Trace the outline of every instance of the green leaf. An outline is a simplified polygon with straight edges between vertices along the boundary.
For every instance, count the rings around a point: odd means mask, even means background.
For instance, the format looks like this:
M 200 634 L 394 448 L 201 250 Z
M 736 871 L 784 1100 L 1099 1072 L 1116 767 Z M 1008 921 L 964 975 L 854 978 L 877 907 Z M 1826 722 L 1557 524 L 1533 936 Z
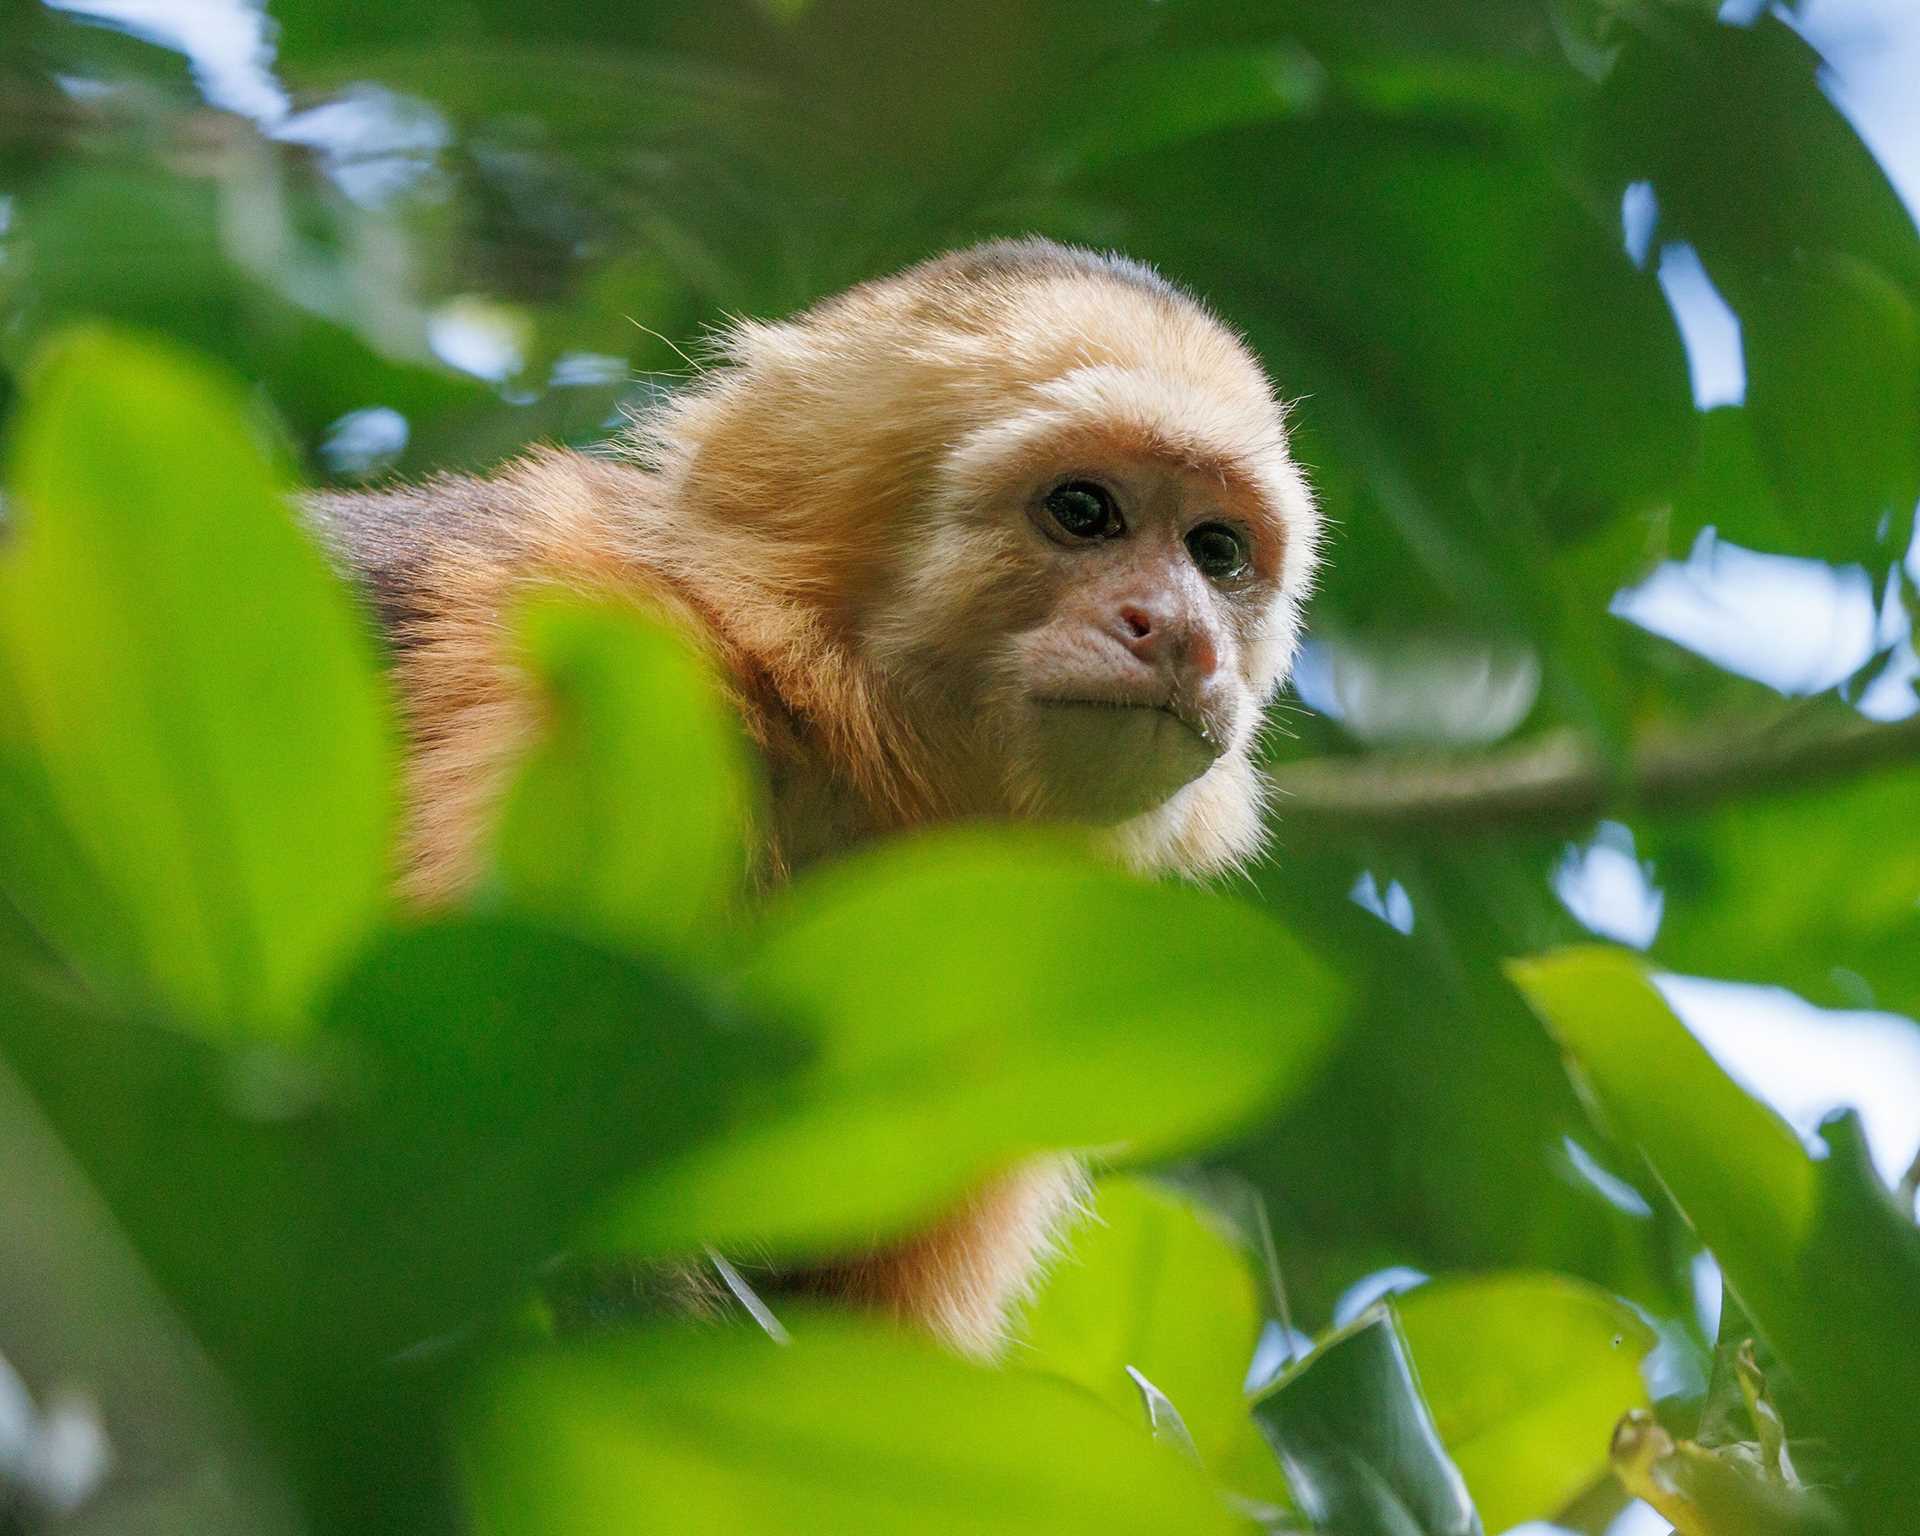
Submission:
M 87 970 L 93 981 L 112 991 L 136 990 L 142 969 L 139 934 L 120 902 L 111 880 L 97 871 L 61 818 L 44 764 L 24 743 L 0 741 L 0 873 L 0 886 L 35 937 L 35 949 L 70 935 L 85 935 Z M 0 696 L 0 721 L 17 717 Z M 7 681 L 0 671 L 0 694 Z
M 1524 603 L 1541 558 L 1627 508 L 1665 495 L 1693 456 L 1696 429 L 1683 348 L 1652 272 L 1636 270 L 1620 245 L 1616 219 L 1597 219 L 1542 152 L 1559 130 L 1541 125 L 1540 89 L 1515 88 L 1513 107 L 1453 104 L 1458 72 L 1443 61 L 1431 65 L 1438 108 L 1407 112 L 1403 103 L 1426 92 L 1412 75 L 1381 86 L 1389 98 L 1378 112 L 1342 102 L 1292 121 L 1255 125 L 1123 163 L 1098 182 L 1148 238 L 1210 275 L 1210 296 L 1244 320 L 1264 356 L 1286 360 L 1285 386 L 1311 401 L 1302 418 L 1333 439 L 1335 465 L 1386 458 L 1411 476 L 1408 485 L 1365 484 L 1331 572 L 1337 581 L 1349 557 L 1377 566 L 1374 539 L 1416 539 L 1394 567 L 1444 580 L 1443 564 L 1514 569 L 1452 593 L 1458 619 L 1482 628 L 1509 616 L 1487 605 L 1495 597 Z M 1394 527 L 1404 505 L 1441 514 L 1437 528 Z M 1321 396 L 1351 394 L 1358 413 L 1321 409 Z M 1517 367 L 1532 381 L 1526 392 L 1503 387 Z M 1270 300 L 1277 287 L 1290 295 L 1284 314 Z M 1557 300 L 1571 291 L 1587 296 L 1580 306 Z M 1365 338 L 1361 351 L 1330 338 Z
M 1836 98 L 1819 51 L 1778 11 L 1739 27 L 1665 6 L 1656 25 L 1638 25 L 1593 105 L 1586 140 L 1603 186 L 1650 182 L 1658 202 L 1657 239 L 1690 242 L 1740 321 L 1755 452 L 1803 538 L 1820 537 L 1834 558 L 1857 558 L 1876 540 L 1884 511 L 1904 521 L 1920 488 L 1920 332 L 1913 305 L 1920 292 L 1920 246 L 1911 214 Z
M 1580 949 L 1511 964 L 1513 978 L 1566 1048 L 1601 1109 L 1640 1150 L 1720 1264 L 1728 1285 L 1788 1368 L 1837 1454 L 1857 1468 L 1857 1481 L 1841 1495 L 1866 1536 L 1903 1530 L 1920 1501 L 1920 1469 L 1910 1452 L 1908 1428 L 1914 1380 L 1920 1380 L 1920 1352 L 1910 1322 L 1920 1310 L 1920 1237 L 1871 1169 L 1850 1115 L 1828 1125 L 1829 1158 L 1816 1164 L 1787 1125 L 1728 1078 L 1665 1004 L 1635 959 L 1613 950 Z
M 1609 1438 L 1620 1416 L 1648 1400 L 1638 1365 L 1655 1343 L 1655 1334 L 1632 1308 L 1597 1288 L 1559 1275 L 1516 1272 L 1444 1278 L 1419 1286 L 1396 1299 L 1396 1310 L 1438 1431 L 1490 1531 L 1553 1517 L 1607 1473 Z
M 1829 1119 L 1819 1130 L 1829 1154 L 1814 1168 L 1819 1198 L 1812 1236 L 1798 1258 L 1800 1311 L 1784 1321 L 1760 1319 L 1801 1384 L 1836 1429 L 1834 1448 L 1842 1459 L 1861 1466 L 1859 1484 L 1841 1495 L 1862 1531 L 1872 1536 L 1908 1530 L 1920 1501 L 1920 1471 L 1912 1452 L 1913 1383 L 1920 1381 L 1920 1341 L 1912 1322 L 1920 1313 L 1920 1233 L 1909 1210 L 1900 1209 L 1874 1169 L 1858 1114 L 1848 1110 Z
M 1443 1448 L 1391 1309 L 1381 1306 L 1325 1341 L 1259 1397 L 1252 1412 L 1284 1466 L 1298 1508 L 1311 1521 L 1346 1536 L 1479 1536 L 1483 1529 L 1462 1479 Z
M 1743 320 L 1745 297 L 1752 287 L 1805 269 L 1810 253 L 1834 252 L 1861 259 L 1913 291 L 1920 278 L 1920 248 L 1912 215 L 1822 76 L 1828 69 L 1818 50 L 1779 13 L 1765 14 L 1750 28 L 1719 23 L 1706 5 L 1695 18 L 1666 5 L 1658 25 L 1635 27 L 1619 62 L 1590 106 L 1588 144 L 1600 161 L 1602 184 L 1623 187 L 1635 178 L 1651 181 L 1659 203 L 1658 238 L 1690 241 Z
M 824 1254 L 836 1243 L 896 1230 L 959 1195 L 981 1178 L 1043 1151 L 1078 1147 L 1138 1160 L 1168 1154 L 1237 1127 L 1299 1080 L 1321 1053 L 1333 1025 L 1337 989 L 1286 933 L 1249 906 L 1188 888 L 1146 885 L 1086 858 L 1063 836 L 957 832 L 911 841 L 848 861 L 803 882 L 778 906 L 736 983 L 752 1010 L 806 1029 L 820 1048 L 790 1103 L 629 1192 L 606 1235 L 634 1252 L 683 1251 L 700 1241 L 765 1243 L 781 1253 Z
M 450 920 L 390 935 L 367 952 L 335 993 L 326 1012 L 327 1033 L 358 1061 L 359 1128 L 344 1150 L 368 1179 L 367 1218 L 378 1225 L 371 1267 L 390 1265 L 390 1284 L 366 1286 L 407 1328 L 422 1329 L 494 1297 L 563 1245 L 584 1213 L 618 1180 L 727 1130 L 741 1100 L 761 1101 L 804 1057 L 804 1044 L 718 1005 L 673 974 L 578 940 L 501 920 Z
M 1785 985 L 1821 1006 L 1877 1008 L 1920 1015 L 1920 839 L 1912 835 L 1914 806 L 1920 802 L 1920 770 L 1902 765 L 1849 783 L 1821 784 L 1733 801 L 1696 814 L 1676 813 L 1641 825 L 1642 848 L 1658 867 L 1669 900 L 1652 954 L 1662 966 L 1678 972 Z
M 1197 139 L 1233 127 L 1296 117 L 1313 109 L 1326 88 L 1325 73 L 1316 60 L 1296 46 L 1194 48 L 1171 54 L 1126 53 L 1087 80 L 1083 89 L 1069 94 L 1062 122 L 1041 135 L 1029 174 L 1043 181 L 1064 180 L 1136 154 Z
M 385 937 L 366 951 L 329 1002 L 323 1031 L 296 1046 L 227 1047 L 152 1025 L 53 1006 L 12 984 L 0 999 L 0 1046 L 216 1359 L 291 1434 L 310 1400 L 375 1380 L 382 1361 L 428 1338 L 451 1336 L 514 1296 L 613 1182 L 727 1125 L 737 1096 L 759 1091 L 793 1064 L 793 1042 L 745 1027 L 656 969 L 574 940 L 498 920 L 456 919 Z
M 1110 1413 L 1063 1383 L 969 1365 L 903 1337 L 807 1317 L 784 1349 L 751 1332 L 659 1331 L 528 1354 L 489 1373 L 468 1399 L 458 1439 L 476 1530 L 484 1536 L 596 1536 L 611 1529 L 818 1534 L 911 1531 L 918 1536 L 1056 1536 L 1231 1532 L 1238 1528 L 1196 1471 L 1134 1424 Z
M 1123 1411 L 1137 1412 L 1141 1392 L 1126 1372 L 1137 1369 L 1177 1407 L 1204 1465 L 1217 1470 L 1247 1423 L 1242 1380 L 1258 1338 L 1261 1316 L 1257 1286 L 1244 1252 L 1216 1219 L 1171 1191 L 1136 1178 L 1110 1178 L 1097 1186 L 1093 1219 L 1077 1226 L 1028 1314 L 1015 1357 L 1020 1363 L 1073 1380 Z
M 1757 1317 L 1791 1305 L 1791 1260 L 1810 1231 L 1815 1195 L 1812 1165 L 1792 1127 L 1734 1083 L 1672 1012 L 1634 956 L 1594 945 L 1509 964 L 1510 976 L 1570 1057 L 1578 1077 L 1621 1137 L 1639 1148 Z
M 738 909 L 746 867 L 745 835 L 750 799 L 749 759 L 737 720 L 719 696 L 711 671 L 680 637 L 621 608 L 549 601 L 531 607 L 523 619 L 523 641 L 546 690 L 546 735 L 524 766 L 505 806 L 499 843 L 502 872 L 516 903 L 616 942 L 656 949 L 713 944 Z
M 1701 414 L 1701 451 L 1694 469 L 1675 491 L 1668 536 L 1669 548 L 1677 555 L 1686 553 L 1700 532 L 1711 527 L 1721 538 L 1745 547 L 1775 553 L 1830 559 L 1843 558 L 1852 551 L 1833 546 L 1833 520 L 1797 518 L 1788 515 L 1761 459 L 1758 425 L 1753 412 L 1743 407 L 1723 406 Z
M 1791 517 L 1846 535 L 1832 557 L 1850 558 L 1867 551 L 1889 513 L 1904 522 L 1920 492 L 1920 325 L 1911 297 L 1878 268 L 1856 258 L 1833 253 L 1790 275 L 1757 287 L 1740 309 L 1749 380 L 1747 407 L 1755 419 L 1757 445 Z
M 18 529 L 0 555 L 1 756 L 32 758 L 51 806 L 132 931 L 125 943 L 97 936 L 85 913 L 48 892 L 70 877 L 56 870 L 8 887 L 74 960 L 114 981 L 136 954 L 140 991 L 218 1033 L 294 1033 L 315 990 L 378 913 L 388 872 L 388 741 L 381 689 L 360 617 L 290 516 L 281 482 L 248 424 L 248 406 L 237 386 L 160 347 L 99 331 L 75 331 L 41 361 L 11 460 Z M 7 841 L 34 835 L 12 826 Z

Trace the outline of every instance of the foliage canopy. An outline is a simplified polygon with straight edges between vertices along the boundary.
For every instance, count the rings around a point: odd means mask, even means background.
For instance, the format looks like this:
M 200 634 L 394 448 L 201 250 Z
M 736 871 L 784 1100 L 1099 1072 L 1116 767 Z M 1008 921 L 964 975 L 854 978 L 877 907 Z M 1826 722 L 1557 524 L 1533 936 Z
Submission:
M 597 0 L 545 9 L 490 0 L 233 4 L 223 24 L 259 51 L 177 52 L 190 6 L 114 26 L 122 7 L 0 0 L 0 1223 L 0 1530 L 453 1531 L 559 1536 L 623 1526 L 709 1530 L 1498 1532 L 1534 1519 L 1603 1531 L 1631 1489 L 1691 1536 L 1899 1535 L 1920 1498 L 1905 1425 L 1919 1372 L 1920 1238 L 1853 1118 L 1789 1126 L 1689 1033 L 1674 974 L 1791 988 L 1813 1004 L 1920 1016 L 1920 710 L 1912 636 L 1920 466 L 1920 242 L 1911 213 L 1830 93 L 1802 10 L 1655 0 L 1112 2 L 1108 0 Z M 1295 443 L 1337 528 L 1298 693 L 1274 718 L 1275 856 L 1221 891 L 1144 886 L 1090 864 L 1069 836 L 970 830 L 857 854 L 755 911 L 740 889 L 754 766 L 693 656 L 627 612 L 534 605 L 519 638 L 552 708 L 501 819 L 492 874 L 468 908 L 420 921 L 391 906 L 394 722 L 368 627 L 287 509 L 290 488 L 490 465 L 537 439 L 587 443 L 685 372 L 701 329 L 728 314 L 775 314 L 943 247 L 1029 229 L 1150 259 L 1243 327 L 1295 405 Z M 985 1172 L 1062 1143 L 1105 1150 L 1100 1210 L 1037 1296 L 1010 1362 L 990 1372 L 844 1316 L 782 1313 L 793 1343 L 660 1317 L 646 1299 L 655 1260 L 796 1259 L 925 1217 Z M 1771 580 L 1788 670 L 1752 661 L 1764 625 L 1676 644 L 1675 583 L 1731 601 Z M 64 1384 L 92 1393 L 115 1460 L 103 1483 L 51 1451 Z M 1736 389 L 1707 389 L 1679 320 L 1705 301 L 1737 326 Z M 1704 1251 L 1726 1281 L 1717 1321 L 1698 1306 Z

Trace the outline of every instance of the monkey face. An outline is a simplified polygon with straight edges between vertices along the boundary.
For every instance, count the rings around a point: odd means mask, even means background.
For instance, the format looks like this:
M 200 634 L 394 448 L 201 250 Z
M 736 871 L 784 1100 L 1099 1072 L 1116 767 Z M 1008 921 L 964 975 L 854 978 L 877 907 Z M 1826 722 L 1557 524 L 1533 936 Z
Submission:
M 1121 823 L 1161 807 L 1228 757 L 1244 757 L 1270 687 L 1275 624 L 1290 632 L 1292 601 L 1280 591 L 1285 538 L 1253 494 L 1232 480 L 1153 455 L 1116 453 L 1109 444 L 1074 443 L 1004 466 L 991 483 L 933 509 L 913 578 L 888 596 L 890 669 L 913 680 L 924 734 L 939 744 L 946 763 L 969 763 L 975 808 L 1098 824 Z
M 1001 690 L 1013 760 L 1006 767 L 1046 814 L 1101 823 L 1125 820 L 1161 805 L 1246 741 L 1261 703 L 1247 664 L 1257 631 L 1274 599 L 1278 550 L 1268 528 L 1218 481 L 1153 459 L 1071 469 L 1045 478 L 1023 505 L 1035 580 L 1045 601 L 1040 621 L 1006 637 L 1007 683 Z
M 1288 447 L 1285 412 L 1252 352 L 1199 304 L 1141 267 L 1028 241 L 940 259 L 856 289 L 786 324 L 742 323 L 724 338 L 725 367 L 648 424 L 643 459 L 724 567 L 749 534 L 754 558 L 709 606 L 731 614 L 753 595 L 752 631 L 781 637 L 770 671 L 851 789 L 893 827 L 959 817 L 1043 817 L 1101 824 L 1119 857 L 1140 869 L 1230 869 L 1261 841 L 1261 781 L 1250 752 L 1262 708 L 1288 671 L 1316 558 L 1318 514 Z

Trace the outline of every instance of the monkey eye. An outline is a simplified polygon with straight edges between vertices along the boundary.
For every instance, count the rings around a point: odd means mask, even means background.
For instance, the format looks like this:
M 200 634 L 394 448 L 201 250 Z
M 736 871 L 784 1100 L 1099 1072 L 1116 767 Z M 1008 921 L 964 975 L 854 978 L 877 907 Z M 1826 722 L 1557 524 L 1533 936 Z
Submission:
M 1124 529 L 1114 497 L 1105 487 L 1090 481 L 1070 481 L 1048 493 L 1043 504 L 1058 526 L 1073 537 L 1087 539 L 1118 536 Z
M 1246 538 L 1240 531 L 1221 523 L 1204 523 L 1193 528 L 1186 536 L 1185 543 L 1189 553 L 1200 571 L 1212 580 L 1231 580 L 1244 575 L 1252 562 Z

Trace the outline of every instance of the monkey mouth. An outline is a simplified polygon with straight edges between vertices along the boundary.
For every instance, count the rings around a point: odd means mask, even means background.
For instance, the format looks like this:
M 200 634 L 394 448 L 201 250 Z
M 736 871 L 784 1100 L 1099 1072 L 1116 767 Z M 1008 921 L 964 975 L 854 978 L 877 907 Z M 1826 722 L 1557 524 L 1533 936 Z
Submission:
M 1050 708 L 1085 708 L 1120 714 L 1139 712 L 1158 713 L 1175 722 L 1195 737 L 1216 757 L 1224 751 L 1225 743 L 1217 725 L 1201 712 L 1183 707 L 1173 699 L 1135 699 L 1070 695 L 1057 696 L 1034 696 L 1033 703 Z

